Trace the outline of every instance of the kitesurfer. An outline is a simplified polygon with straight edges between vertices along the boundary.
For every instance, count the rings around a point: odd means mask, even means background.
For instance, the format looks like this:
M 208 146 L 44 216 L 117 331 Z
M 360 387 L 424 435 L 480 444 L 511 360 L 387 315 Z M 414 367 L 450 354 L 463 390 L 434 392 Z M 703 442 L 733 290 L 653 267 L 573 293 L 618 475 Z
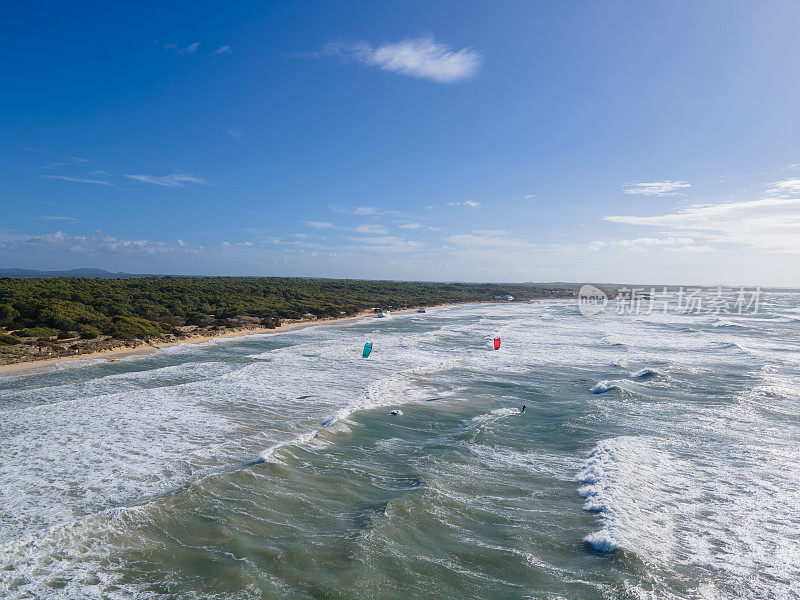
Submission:
M 526 409 L 526 405 L 523 405 L 521 409 L 520 408 L 520 413 L 524 413 Z

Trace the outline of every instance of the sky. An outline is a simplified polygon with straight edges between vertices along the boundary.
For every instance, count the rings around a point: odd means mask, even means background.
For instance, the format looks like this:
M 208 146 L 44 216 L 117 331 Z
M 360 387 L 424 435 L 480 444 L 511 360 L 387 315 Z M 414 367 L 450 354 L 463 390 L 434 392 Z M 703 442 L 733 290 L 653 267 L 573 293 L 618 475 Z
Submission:
M 260 2 L 6 3 L 0 28 L 0 266 L 52 270 L 88 267 L 139 273 L 218 275 L 277 275 L 419 280 L 612 282 L 684 285 L 800 286 L 800 3 L 792 1 L 514 2 Z

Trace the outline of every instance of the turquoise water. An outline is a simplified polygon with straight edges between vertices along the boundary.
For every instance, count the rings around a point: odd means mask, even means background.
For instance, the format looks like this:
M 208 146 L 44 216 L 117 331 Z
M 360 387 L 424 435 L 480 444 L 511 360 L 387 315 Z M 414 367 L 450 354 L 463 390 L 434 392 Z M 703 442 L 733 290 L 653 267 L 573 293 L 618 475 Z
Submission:
M 617 315 L 612 311 L 585 319 L 569 301 L 455 307 L 377 320 L 165 350 L 151 356 L 0 379 L 0 596 L 21 598 L 800 598 L 800 354 L 800 296 L 767 296 L 760 315 Z M 504 340 L 499 352 L 487 350 L 495 335 Z M 375 343 L 371 357 L 360 358 L 366 341 Z

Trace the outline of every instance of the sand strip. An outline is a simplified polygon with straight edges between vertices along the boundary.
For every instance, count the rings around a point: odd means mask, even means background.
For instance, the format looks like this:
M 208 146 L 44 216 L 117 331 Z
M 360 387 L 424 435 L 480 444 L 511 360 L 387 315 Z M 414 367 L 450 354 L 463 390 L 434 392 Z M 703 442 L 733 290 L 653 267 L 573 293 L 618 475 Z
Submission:
M 133 348 L 129 347 L 123 347 L 72 356 L 35 360 L 4 365 L 0 365 L 0 375 L 17 374 L 24 372 L 40 372 L 50 370 L 58 364 L 77 361 L 94 361 L 98 359 L 105 359 L 109 361 L 126 357 L 151 354 L 163 348 L 187 344 L 197 344 L 215 340 L 226 340 L 235 341 L 246 336 L 266 334 L 277 334 L 308 327 L 350 324 L 366 317 L 375 316 L 373 311 L 362 311 L 356 315 L 347 317 L 328 319 L 303 320 L 286 323 L 276 328 L 268 328 L 246 329 L 224 332 L 217 335 L 200 335 L 190 336 L 174 342 L 147 342 Z M 395 312 L 393 314 L 414 313 L 417 309 L 409 309 Z M 457 305 L 455 304 L 446 304 L 428 308 L 436 308 Z M 87 367 L 99 363 L 90 363 Z

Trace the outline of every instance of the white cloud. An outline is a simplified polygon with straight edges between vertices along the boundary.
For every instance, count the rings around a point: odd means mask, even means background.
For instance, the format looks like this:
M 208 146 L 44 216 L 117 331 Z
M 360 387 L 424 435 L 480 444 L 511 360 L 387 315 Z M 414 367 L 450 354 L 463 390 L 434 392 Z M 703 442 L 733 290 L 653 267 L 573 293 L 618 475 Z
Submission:
M 374 206 L 360 206 L 355 208 L 336 205 L 331 205 L 330 208 L 336 212 L 339 213 L 358 216 L 392 216 L 396 218 L 406 218 L 401 211 L 380 209 Z
M 642 237 L 633 239 L 624 239 L 613 242 L 618 245 L 632 247 L 658 247 L 684 245 L 689 245 L 693 243 L 693 239 L 689 237 L 681 237 L 671 236 L 673 237 L 661 238 Z
M 359 233 L 376 234 L 378 235 L 387 234 L 387 230 L 382 226 L 374 224 L 361 224 L 356 227 L 354 231 Z
M 64 216 L 41 216 L 39 217 L 35 217 L 36 220 L 40 220 L 61 221 L 76 221 L 76 219 L 72 217 Z
M 527 194 L 523 196 L 523 199 L 528 199 L 528 200 L 537 198 L 535 194 Z
M 666 247 L 665 250 L 670 252 L 689 253 L 714 253 L 719 251 L 715 248 L 707 245 L 700 246 L 694 245 L 687 245 L 685 246 Z
M 6 243 L 0 243 L 0 250 L 16 252 L 23 250 L 35 250 L 57 252 L 66 252 L 96 256 L 111 254 L 127 254 L 155 256 L 196 254 L 203 247 L 191 248 L 181 243 L 171 243 L 159 241 L 141 240 L 120 240 L 112 236 L 102 236 L 70 235 L 61 231 L 51 234 L 41 235 Z
M 173 188 L 182 187 L 187 183 L 196 184 L 208 185 L 208 182 L 200 178 L 187 174 L 179 173 L 175 173 L 170 175 L 160 177 L 156 176 L 135 174 L 133 175 L 126 175 L 126 177 L 142 182 Z
M 181 49 L 176 50 L 176 54 L 181 55 L 191 54 L 197 51 L 200 45 L 199 41 L 190 44 L 186 47 Z
M 246 242 L 236 242 L 222 241 L 219 247 L 223 250 L 227 250 L 236 247 L 252 247 L 253 243 L 248 241 Z
M 312 228 L 322 230 L 327 229 L 331 229 L 335 228 L 334 224 L 329 222 L 319 221 L 310 221 L 305 224 Z
M 768 191 L 768 195 L 758 200 L 695 205 L 670 213 L 651 216 L 636 216 L 610 215 L 605 217 L 606 221 L 631 225 L 649 226 L 702 239 L 707 242 L 728 244 L 774 252 L 800 253 L 800 184 L 800 180 L 787 180 L 774 184 Z
M 694 239 L 690 237 L 674 236 L 660 238 L 644 237 L 629 239 L 605 240 L 598 240 L 591 242 L 587 245 L 588 249 L 594 251 L 607 247 L 612 246 L 622 247 L 639 252 L 659 251 L 678 252 L 716 252 L 716 249 L 706 245 L 700 246 L 696 245 Z
M 397 227 L 400 229 L 404 229 L 413 230 L 420 229 L 424 227 L 424 225 L 419 223 L 413 222 L 415 223 L 408 223 L 402 224 Z
M 478 202 L 470 200 L 467 200 L 462 202 L 451 202 L 447 203 L 447 206 L 454 207 L 454 206 L 473 207 L 478 207 L 482 205 Z
M 233 137 L 237 139 L 241 138 L 244 134 L 244 131 L 240 129 L 234 128 L 226 130 L 228 131 L 226 132 Z
M 373 215 L 378 213 L 378 209 L 375 207 L 358 207 L 353 210 L 353 214 L 358 215 Z
M 471 249 L 498 250 L 530 250 L 534 248 L 534 244 L 527 241 L 515 238 L 509 236 L 508 232 L 501 230 L 475 230 L 471 233 L 454 235 L 444 238 L 447 242 L 458 246 Z
M 774 183 L 772 188 L 768 189 L 768 194 L 775 196 L 785 197 L 800 194 L 800 179 L 793 178 L 780 181 Z
M 608 246 L 607 242 L 600 240 L 596 240 L 591 242 L 587 245 L 587 249 L 591 251 L 597 251 Z
M 530 280 L 532 267 L 543 260 L 547 249 L 526 239 L 513 237 L 509 232 L 502 230 L 481 229 L 467 233 L 452 235 L 445 238 L 444 253 L 456 264 L 468 269 L 474 279 L 479 272 L 481 279 L 498 281 L 498 278 L 509 277 L 519 280 Z
M 625 185 L 624 193 L 634 195 L 657 196 L 664 196 L 677 195 L 679 190 L 691 187 L 688 182 L 667 180 L 666 181 L 648 182 L 634 183 Z
M 418 250 L 422 248 L 423 244 L 417 241 L 407 240 L 398 236 L 383 235 L 381 236 L 365 237 L 363 238 L 349 237 L 345 239 L 361 244 L 360 248 L 369 251 L 383 253 L 403 253 Z
M 429 36 L 392 43 L 385 43 L 375 47 L 365 42 L 347 43 L 340 42 L 328 44 L 320 54 L 338 56 L 384 70 L 414 77 L 426 79 L 440 83 L 453 83 L 470 79 L 475 76 L 483 60 L 479 53 L 469 48 L 453 51 L 447 45 L 439 43 Z
M 222 46 L 221 46 L 211 53 L 212 57 L 214 55 L 228 54 L 232 53 L 232 49 L 230 45 L 224 45 Z
M 302 249 L 317 250 L 329 251 L 334 250 L 330 247 L 316 242 L 309 242 L 301 240 L 295 240 L 286 242 L 287 245 Z
M 70 182 L 83 183 L 105 185 L 110 186 L 114 186 L 114 183 L 104 180 L 83 178 L 79 178 L 67 176 L 57 175 L 42 175 L 43 178 L 61 180 Z

